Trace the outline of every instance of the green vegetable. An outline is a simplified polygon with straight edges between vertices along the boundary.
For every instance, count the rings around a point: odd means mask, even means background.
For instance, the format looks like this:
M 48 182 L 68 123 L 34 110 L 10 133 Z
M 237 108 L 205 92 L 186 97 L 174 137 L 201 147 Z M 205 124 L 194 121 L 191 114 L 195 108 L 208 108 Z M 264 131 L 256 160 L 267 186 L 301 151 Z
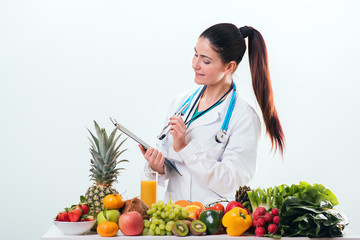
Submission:
M 338 201 L 335 195 L 331 191 L 320 184 L 315 184 L 311 185 L 306 182 L 300 182 L 298 185 L 294 184 L 290 186 L 284 184 L 279 186 L 271 187 L 266 189 L 258 188 L 254 190 L 247 192 L 251 205 L 253 212 L 255 211 L 257 207 L 263 207 L 269 210 L 273 208 L 278 208 L 280 209 L 283 203 L 287 198 L 291 196 L 313 203 L 317 205 L 324 204 L 329 204 L 332 206 L 338 205 Z
M 216 234 L 221 227 L 222 227 L 222 223 L 223 211 L 219 210 L 220 211 L 216 211 L 211 209 L 212 210 L 206 210 L 201 212 L 199 216 L 199 220 L 203 222 L 206 226 L 206 234 L 213 235 L 211 234 Z
M 348 223 L 346 217 L 338 211 L 334 209 L 324 208 L 321 204 L 299 199 L 299 198 L 290 196 L 284 201 L 280 211 L 281 225 L 281 235 L 291 237 L 295 236 L 320 237 L 338 237 L 342 236 L 342 231 Z M 329 201 L 328 206 L 333 205 Z

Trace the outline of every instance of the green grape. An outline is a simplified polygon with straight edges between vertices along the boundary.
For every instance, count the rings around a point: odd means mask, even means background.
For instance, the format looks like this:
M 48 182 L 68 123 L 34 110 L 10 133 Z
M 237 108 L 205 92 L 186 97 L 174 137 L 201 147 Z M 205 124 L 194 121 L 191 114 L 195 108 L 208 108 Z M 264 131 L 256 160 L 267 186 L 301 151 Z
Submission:
M 150 228 L 144 228 L 142 232 L 142 235 L 148 235 L 149 229 Z
M 161 215 L 161 211 L 159 210 L 157 210 L 156 213 L 157 215 Z
M 167 231 L 171 231 L 172 229 L 173 228 L 168 225 L 166 225 L 165 230 Z
M 151 206 L 152 210 L 153 209 L 157 207 L 156 203 L 153 203 Z
M 165 230 L 161 230 L 160 232 L 160 236 L 164 236 L 166 233 L 166 231 Z
M 174 219 L 175 217 L 175 213 L 173 212 L 171 213 L 170 213 L 169 217 L 170 219 Z
M 171 209 L 167 206 L 165 206 L 164 209 L 166 211 L 170 210 Z
M 157 213 L 155 211 L 152 215 L 152 217 L 157 217 Z
M 144 220 L 144 226 L 145 228 L 149 228 L 150 224 L 150 221 L 148 220 Z
M 150 229 L 148 233 L 149 235 L 154 236 L 155 234 L 154 230 Z
M 151 209 L 149 209 L 145 212 L 149 215 L 153 214 L 152 213 Z
M 158 218 L 157 217 L 154 221 L 153 219 L 153 223 L 157 225 L 159 225 L 160 222 Z
M 157 203 L 161 205 L 164 205 L 164 202 L 161 200 L 160 199 Z
M 179 208 L 175 208 L 174 210 L 175 214 L 178 214 L 180 212 Z
M 171 231 L 172 229 L 172 224 L 166 224 L 165 228 L 167 232 L 168 231 Z
M 157 226 L 153 223 L 152 223 L 149 228 L 151 229 L 149 230 L 154 230 L 156 227 Z
M 164 220 L 165 222 L 169 222 L 170 220 L 169 216 L 168 218 L 167 216 Z
M 170 236 L 173 235 L 172 231 L 166 231 L 166 235 Z
M 186 207 L 182 207 L 181 210 L 183 212 L 187 212 L 188 211 Z
M 189 214 L 190 213 L 184 212 L 181 213 L 184 218 L 186 218 Z
M 155 228 L 155 232 L 158 236 L 160 233 L 160 228 L 158 227 Z
M 159 226 L 160 230 L 166 229 L 165 228 L 165 224 L 162 223 L 161 222 Z
M 163 219 L 159 219 L 160 224 L 165 224 L 165 221 Z
M 178 205 L 175 205 L 175 209 L 176 209 L 180 210 L 182 207 Z

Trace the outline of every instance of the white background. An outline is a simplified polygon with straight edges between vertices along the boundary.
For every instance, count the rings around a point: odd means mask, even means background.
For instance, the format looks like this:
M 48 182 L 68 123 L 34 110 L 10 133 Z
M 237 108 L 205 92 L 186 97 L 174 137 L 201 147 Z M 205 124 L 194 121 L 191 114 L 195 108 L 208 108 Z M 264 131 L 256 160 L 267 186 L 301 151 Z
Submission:
M 109 116 L 115 118 L 151 144 L 155 144 L 171 99 L 184 90 L 195 87 L 191 62 L 197 38 L 207 27 L 220 22 L 231 22 L 239 27 L 245 25 L 253 26 L 261 32 L 267 44 L 276 105 L 286 137 L 286 151 L 283 158 L 270 152 L 271 145 L 264 133 L 260 144 L 256 176 L 249 184 L 252 188 L 305 182 L 322 184 L 334 192 L 341 204 L 337 207 L 349 217 L 351 231 L 359 232 L 359 166 L 360 104 L 359 87 L 360 21 L 358 1 L 147 1 L 100 1 L 52 0 L 34 1 L 0 0 L 0 147 L 0 179 L 0 226 L 2 239 L 39 239 L 51 225 L 56 214 L 65 207 L 75 204 L 91 184 L 89 177 L 90 157 L 87 127 L 93 131 L 93 119 L 110 132 L 113 128 Z M 131 161 L 122 165 L 128 170 L 122 172 L 115 187 L 128 199 L 139 195 L 139 177 L 144 161 L 135 143 L 129 139 L 124 146 L 129 149 L 122 157 Z M 243 97 L 259 111 L 253 96 L 246 54 L 234 78 Z

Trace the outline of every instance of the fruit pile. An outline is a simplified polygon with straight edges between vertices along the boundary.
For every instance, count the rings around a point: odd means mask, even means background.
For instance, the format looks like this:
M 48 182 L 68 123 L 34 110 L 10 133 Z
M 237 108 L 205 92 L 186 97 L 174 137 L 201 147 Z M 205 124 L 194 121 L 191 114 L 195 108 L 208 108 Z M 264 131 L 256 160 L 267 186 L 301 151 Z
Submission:
M 253 214 L 253 225 L 255 228 L 255 232 L 256 236 L 262 237 L 266 234 L 273 235 L 277 233 L 280 222 L 279 211 L 277 208 L 273 208 L 272 210 L 268 211 L 263 207 L 257 207 Z
M 56 221 L 69 222 L 89 221 L 95 221 L 94 217 L 88 214 L 89 210 L 89 206 L 88 205 L 84 203 L 84 197 L 82 196 L 81 195 L 80 200 L 81 201 L 79 204 L 73 205 L 69 208 L 64 208 L 64 210 L 58 213 L 54 220 Z
M 176 221 L 185 219 L 189 214 L 188 210 L 184 207 L 174 204 L 171 200 L 165 204 L 161 199 L 157 203 L 153 203 L 151 207 L 146 213 L 150 216 L 149 220 L 144 219 L 144 228 L 142 234 L 145 235 L 158 235 L 162 236 L 167 235 L 173 235 L 172 229 L 173 225 Z
M 124 201 L 120 194 L 109 194 L 104 197 L 103 200 L 104 209 L 97 215 L 97 221 L 98 225 L 96 229 L 98 234 L 103 237 L 111 237 L 117 235 L 119 229 L 125 236 L 131 236 L 140 235 L 142 232 L 144 227 L 143 222 L 143 218 L 141 213 L 137 211 L 124 211 L 125 207 L 130 209 L 134 206 L 129 205 L 134 205 L 135 199 Z

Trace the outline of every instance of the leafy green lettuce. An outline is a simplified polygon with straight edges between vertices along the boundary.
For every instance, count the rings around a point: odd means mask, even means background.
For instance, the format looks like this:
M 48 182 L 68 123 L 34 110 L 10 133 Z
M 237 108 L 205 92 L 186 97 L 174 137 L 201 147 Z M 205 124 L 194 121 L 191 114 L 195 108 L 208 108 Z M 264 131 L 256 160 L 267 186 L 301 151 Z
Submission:
M 338 237 L 342 236 L 342 231 L 348 223 L 346 217 L 338 211 L 334 209 L 325 208 L 316 203 L 310 202 L 291 196 L 284 201 L 280 211 L 281 225 L 281 235 L 292 237 L 296 236 L 319 237 Z
M 276 207 L 276 208 L 280 209 L 284 201 L 290 196 L 295 197 L 301 200 L 307 201 L 312 203 L 330 208 L 339 204 L 339 203 L 336 197 L 331 191 L 320 184 L 314 184 L 312 185 L 306 182 L 301 181 L 299 184 L 294 184 L 290 186 L 283 184 L 279 186 L 270 187 L 266 189 L 258 188 L 248 192 L 248 195 L 253 212 L 260 206 L 264 207 L 269 210 Z

